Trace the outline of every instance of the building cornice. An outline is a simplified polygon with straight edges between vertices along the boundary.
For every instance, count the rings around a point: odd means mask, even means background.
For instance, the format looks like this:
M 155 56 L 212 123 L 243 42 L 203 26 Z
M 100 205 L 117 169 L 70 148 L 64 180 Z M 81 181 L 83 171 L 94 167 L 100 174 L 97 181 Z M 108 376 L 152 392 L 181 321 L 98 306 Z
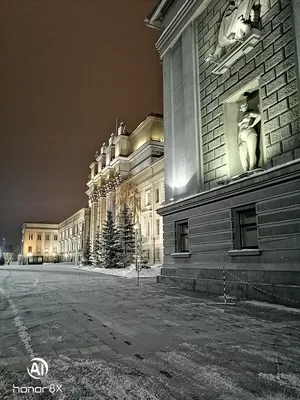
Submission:
M 161 28 L 160 24 L 157 24 L 157 21 L 160 17 L 161 12 L 168 0 L 158 0 L 157 2 L 151 11 L 145 19 L 144 21 L 148 27 L 156 29 L 161 30 Z
M 262 172 L 257 173 L 250 176 L 210 190 L 205 192 L 198 193 L 194 195 L 171 202 L 163 206 L 157 210 L 160 215 L 164 216 L 201 206 L 244 194 L 281 184 L 293 180 L 300 178 L 300 160 L 298 159 L 280 166 L 271 168 Z
M 156 47 L 159 52 L 161 59 L 169 49 L 172 48 L 188 25 L 200 15 L 205 9 L 212 0 L 187 0 L 179 10 L 171 22 L 163 32 L 160 37 L 156 44 Z

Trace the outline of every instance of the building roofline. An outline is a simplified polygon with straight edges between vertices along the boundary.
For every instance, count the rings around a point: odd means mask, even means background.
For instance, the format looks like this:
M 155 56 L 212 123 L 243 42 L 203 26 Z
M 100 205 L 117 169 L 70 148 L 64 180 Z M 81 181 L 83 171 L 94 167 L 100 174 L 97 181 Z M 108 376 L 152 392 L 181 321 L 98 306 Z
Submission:
M 30 224 L 48 225 L 57 225 L 60 223 L 54 222 L 49 222 L 45 221 L 47 222 L 33 221 L 25 221 L 23 224 L 23 225 Z
M 173 0 L 158 0 L 148 15 L 144 20 L 144 21 L 148 27 L 160 30 L 162 29 L 162 28 L 159 22 L 157 25 L 156 21 L 158 21 L 163 13 L 166 12 L 169 7 L 173 2 Z
M 151 117 L 153 118 L 157 118 L 162 120 L 163 123 L 163 114 L 155 113 L 149 113 L 146 118 L 141 121 L 129 134 L 128 137 L 132 137 L 131 135 L 135 133 L 135 131 L 137 131 L 139 127 L 146 124 Z

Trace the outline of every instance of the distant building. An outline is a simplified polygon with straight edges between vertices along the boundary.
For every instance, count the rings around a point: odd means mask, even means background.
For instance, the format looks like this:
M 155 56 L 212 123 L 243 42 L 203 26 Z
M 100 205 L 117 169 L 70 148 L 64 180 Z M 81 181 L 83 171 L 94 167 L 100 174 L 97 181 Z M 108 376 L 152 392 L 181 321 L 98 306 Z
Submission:
M 14 259 L 14 255 L 13 246 L 5 243 L 5 239 L 3 237 L 3 240 L 0 252 L 0 257 L 3 255 L 5 262 L 5 264 L 10 264 Z
M 44 262 L 52 262 L 58 257 L 59 251 L 59 242 L 58 238 L 59 228 L 58 224 L 46 223 L 25 222 L 22 227 L 22 233 L 21 254 L 24 260 L 31 256 L 44 256 Z
M 91 245 L 93 246 L 97 230 L 101 233 L 103 225 L 107 215 L 107 211 L 111 211 L 118 225 L 120 214 L 120 199 L 124 195 L 124 191 L 131 187 L 136 193 L 138 205 L 135 215 L 135 221 L 138 225 L 142 235 L 144 252 L 150 263 L 162 262 L 162 219 L 156 211 L 164 201 L 164 141 L 163 120 L 161 115 L 151 114 L 131 133 L 126 132 L 126 126 L 122 123 L 117 132 L 110 137 L 108 145 L 104 144 L 90 166 L 91 173 L 89 177 L 87 194 L 89 198 L 89 205 L 91 209 L 91 228 L 90 233 Z
M 90 230 L 90 208 L 83 208 L 65 220 L 58 225 L 59 233 L 59 252 L 61 261 L 70 262 L 77 264 L 80 263 L 84 246 L 86 239 L 89 234 Z
M 158 211 L 164 221 L 164 264 L 159 281 L 191 289 L 219 293 L 223 292 L 222 267 L 226 269 L 228 294 L 283 302 L 282 297 L 300 301 L 300 110 L 299 106 L 300 86 L 300 15 L 297 1 L 276 0 L 259 2 L 252 0 L 233 1 L 215 0 L 159 0 L 146 20 L 147 25 L 162 31 L 156 46 L 163 64 L 165 146 L 165 180 L 166 202 Z M 262 290 L 253 289 L 250 283 Z
M 151 114 L 132 132 L 128 134 L 125 124 L 121 123 L 117 132 L 111 135 L 107 145 L 103 144 L 100 151 L 96 153 L 94 160 L 90 165 L 91 173 L 89 177 L 87 194 L 89 199 L 87 208 L 83 208 L 59 224 L 33 223 L 24 223 L 22 230 L 22 255 L 24 259 L 31 255 L 43 255 L 46 262 L 57 260 L 78 264 L 81 262 L 84 246 L 89 235 L 92 249 L 97 231 L 101 234 L 104 223 L 107 217 L 107 211 L 111 211 L 117 225 L 120 221 L 121 204 L 128 203 L 133 212 L 133 217 L 136 228 L 141 235 L 144 257 L 148 259 L 149 263 L 161 263 L 163 256 L 163 238 L 162 218 L 156 211 L 164 203 L 164 136 L 162 115 Z M 124 199 L 125 194 L 129 187 L 131 191 L 129 195 L 134 194 L 136 208 L 132 206 L 132 200 Z

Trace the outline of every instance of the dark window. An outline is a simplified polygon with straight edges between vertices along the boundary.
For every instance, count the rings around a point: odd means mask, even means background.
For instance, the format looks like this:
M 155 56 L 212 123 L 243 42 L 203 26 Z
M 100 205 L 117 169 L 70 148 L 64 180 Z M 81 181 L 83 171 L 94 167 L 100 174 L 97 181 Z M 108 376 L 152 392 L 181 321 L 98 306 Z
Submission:
M 58 237 L 57 235 L 54 235 L 54 241 L 57 241 Z
M 156 203 L 159 203 L 160 199 L 158 198 L 160 198 L 159 193 L 159 188 L 157 188 L 156 191 Z
M 160 235 L 160 221 L 158 218 L 156 221 L 156 232 L 157 230 L 156 234 L 159 235 Z
M 46 234 L 46 235 L 45 239 L 48 240 L 50 240 L 50 234 Z
M 250 205 L 252 206 L 247 206 L 234 210 L 235 235 L 235 245 L 236 249 L 245 249 L 258 248 L 258 238 L 257 227 L 256 210 L 255 205 Z
M 32 251 L 32 246 L 28 246 L 28 253 L 31 253 Z
M 37 234 L 37 240 L 41 240 L 42 239 L 42 235 L 41 234 Z
M 189 244 L 188 225 L 188 220 L 184 221 L 176 222 L 176 252 L 181 253 L 185 252 L 189 252 Z

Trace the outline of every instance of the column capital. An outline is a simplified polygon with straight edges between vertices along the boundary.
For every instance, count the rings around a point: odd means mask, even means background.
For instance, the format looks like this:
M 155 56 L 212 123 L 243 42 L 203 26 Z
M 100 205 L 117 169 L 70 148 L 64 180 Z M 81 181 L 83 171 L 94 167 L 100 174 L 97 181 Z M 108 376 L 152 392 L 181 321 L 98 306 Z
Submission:
M 91 202 L 93 203 L 98 201 L 98 196 L 99 198 L 98 193 L 98 192 L 99 191 L 95 190 L 91 193 L 90 198 Z
M 104 186 L 100 186 L 100 188 L 99 186 L 97 190 L 98 192 L 98 198 L 105 197 L 106 195 L 106 187 Z

